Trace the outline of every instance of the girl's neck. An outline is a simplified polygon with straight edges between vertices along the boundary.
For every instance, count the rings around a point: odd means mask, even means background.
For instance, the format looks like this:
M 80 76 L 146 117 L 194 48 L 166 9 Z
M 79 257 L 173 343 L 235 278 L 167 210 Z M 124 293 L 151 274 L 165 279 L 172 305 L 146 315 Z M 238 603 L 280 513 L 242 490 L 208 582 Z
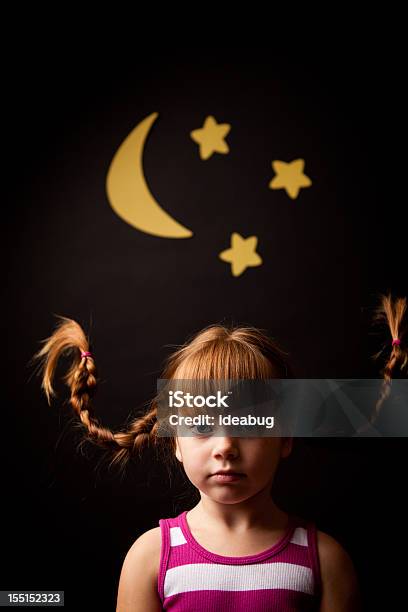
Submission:
M 279 509 L 273 500 L 268 490 L 265 490 L 245 501 L 233 504 L 220 503 L 202 494 L 200 502 L 191 510 L 188 513 L 189 523 L 196 526 L 212 524 L 223 530 L 230 530 L 237 534 L 255 528 L 284 529 L 288 526 L 289 517 L 287 513 Z

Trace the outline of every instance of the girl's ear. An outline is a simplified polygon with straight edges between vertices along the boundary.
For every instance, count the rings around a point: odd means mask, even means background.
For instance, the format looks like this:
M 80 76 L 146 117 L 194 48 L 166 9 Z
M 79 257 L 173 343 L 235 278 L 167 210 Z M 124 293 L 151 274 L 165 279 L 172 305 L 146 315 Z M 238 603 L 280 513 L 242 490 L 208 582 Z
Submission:
M 281 458 L 285 458 L 289 456 L 292 450 L 293 446 L 293 437 L 284 437 L 282 439 L 281 454 Z
M 182 463 L 182 457 L 178 441 L 178 440 L 177 436 L 175 440 L 176 444 L 176 449 L 175 453 L 178 460 Z

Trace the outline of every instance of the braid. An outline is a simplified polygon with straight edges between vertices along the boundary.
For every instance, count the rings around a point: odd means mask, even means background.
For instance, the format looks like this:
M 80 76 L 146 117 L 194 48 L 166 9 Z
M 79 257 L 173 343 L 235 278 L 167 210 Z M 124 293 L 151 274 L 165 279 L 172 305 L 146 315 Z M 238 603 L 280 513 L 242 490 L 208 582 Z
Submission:
M 147 413 L 131 421 L 127 430 L 115 433 L 106 427 L 102 427 L 94 415 L 92 399 L 97 387 L 97 372 L 93 355 L 81 356 L 85 352 L 89 352 L 89 342 L 81 327 L 76 321 L 55 315 L 61 320 L 53 334 L 41 342 L 45 345 L 33 356 L 31 363 L 40 360 L 39 372 L 42 376 L 42 387 L 45 392 L 49 405 L 51 398 L 55 393 L 52 384 L 58 359 L 63 352 L 73 355 L 73 362 L 63 380 L 70 389 L 71 393 L 69 402 L 80 420 L 80 426 L 84 433 L 84 438 L 80 444 L 87 440 L 108 451 L 113 455 L 110 465 L 117 464 L 124 467 L 132 455 L 136 452 L 141 455 L 143 449 L 152 442 L 159 445 L 164 444 L 163 440 L 157 437 L 157 406 L 154 400 Z
M 392 376 L 396 371 L 398 365 L 401 372 L 407 369 L 408 361 L 408 351 L 406 347 L 404 349 L 403 338 L 406 333 L 406 322 L 404 318 L 406 314 L 407 304 L 406 298 L 397 298 L 395 301 L 390 294 L 380 296 L 381 303 L 377 308 L 374 315 L 374 322 L 386 324 L 392 336 L 392 342 L 387 342 L 379 352 L 373 355 L 373 359 L 378 359 L 386 347 L 392 346 L 390 355 L 381 372 L 383 379 L 380 391 L 380 395 L 376 403 L 374 414 L 371 419 L 371 423 L 377 418 L 383 404 L 389 396 L 391 392 Z

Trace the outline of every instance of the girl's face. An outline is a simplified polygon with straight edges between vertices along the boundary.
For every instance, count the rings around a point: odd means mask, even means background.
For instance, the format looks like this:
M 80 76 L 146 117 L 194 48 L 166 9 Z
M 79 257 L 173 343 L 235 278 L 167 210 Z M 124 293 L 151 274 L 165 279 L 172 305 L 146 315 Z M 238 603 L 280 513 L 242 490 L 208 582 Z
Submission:
M 217 502 L 229 504 L 245 501 L 267 487 L 271 488 L 275 473 L 281 458 L 286 457 L 291 453 L 293 438 L 265 437 L 195 436 L 176 437 L 176 456 L 183 464 L 184 469 L 188 478 L 200 492 Z M 228 481 L 214 474 L 220 470 L 230 470 L 244 475 L 232 481 Z

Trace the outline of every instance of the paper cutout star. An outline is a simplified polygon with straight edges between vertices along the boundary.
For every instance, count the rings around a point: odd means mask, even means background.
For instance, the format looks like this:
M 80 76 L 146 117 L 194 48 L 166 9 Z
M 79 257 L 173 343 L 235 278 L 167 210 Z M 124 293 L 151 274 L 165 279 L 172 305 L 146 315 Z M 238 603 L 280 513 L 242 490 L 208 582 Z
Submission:
M 234 232 L 231 236 L 231 248 L 223 251 L 219 254 L 219 258 L 223 261 L 231 263 L 231 267 L 233 276 L 238 276 L 244 272 L 247 267 L 254 266 L 258 266 L 262 264 L 262 259 L 256 252 L 256 248 L 258 239 L 257 236 L 251 236 L 245 239 L 238 233 Z
M 190 132 L 190 135 L 193 140 L 200 145 L 200 156 L 203 160 L 207 159 L 215 152 L 221 153 L 225 154 L 229 152 L 229 148 L 224 139 L 231 129 L 231 124 L 217 124 L 217 123 L 213 116 L 207 116 L 204 123 L 203 128 L 194 130 Z
M 277 189 L 284 188 L 289 196 L 294 200 L 298 196 L 299 190 L 303 187 L 308 187 L 312 185 L 310 178 L 303 173 L 305 163 L 304 159 L 297 159 L 287 163 L 283 161 L 276 160 L 271 163 L 276 175 L 269 184 L 270 189 Z

